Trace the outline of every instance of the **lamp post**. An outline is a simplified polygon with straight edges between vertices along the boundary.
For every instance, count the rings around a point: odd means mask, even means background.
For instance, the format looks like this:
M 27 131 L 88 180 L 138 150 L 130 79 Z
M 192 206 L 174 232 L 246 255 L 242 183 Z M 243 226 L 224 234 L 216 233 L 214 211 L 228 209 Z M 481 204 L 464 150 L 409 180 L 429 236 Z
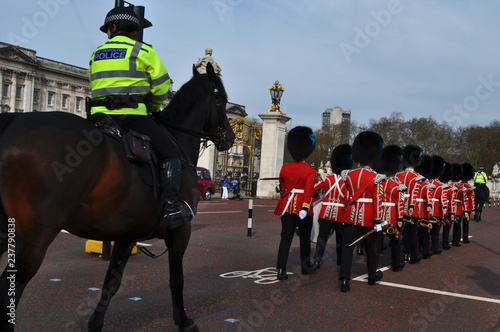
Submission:
M 269 87 L 270 92 L 273 106 L 272 104 L 270 111 L 269 109 L 269 112 L 281 112 L 279 104 L 280 104 L 281 98 L 285 90 L 278 81 L 275 81 L 274 85 L 271 87 Z

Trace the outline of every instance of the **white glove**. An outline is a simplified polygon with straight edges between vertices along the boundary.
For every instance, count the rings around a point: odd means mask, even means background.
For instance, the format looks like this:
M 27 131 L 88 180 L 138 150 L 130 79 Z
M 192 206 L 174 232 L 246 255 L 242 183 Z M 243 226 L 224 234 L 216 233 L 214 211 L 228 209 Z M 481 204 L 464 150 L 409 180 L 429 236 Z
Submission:
M 375 230 L 376 228 L 376 232 L 378 232 L 382 231 L 382 225 L 380 224 L 376 224 L 374 228 Z
M 305 218 L 307 215 L 307 211 L 303 210 L 302 209 L 299 213 L 299 217 L 301 220 Z

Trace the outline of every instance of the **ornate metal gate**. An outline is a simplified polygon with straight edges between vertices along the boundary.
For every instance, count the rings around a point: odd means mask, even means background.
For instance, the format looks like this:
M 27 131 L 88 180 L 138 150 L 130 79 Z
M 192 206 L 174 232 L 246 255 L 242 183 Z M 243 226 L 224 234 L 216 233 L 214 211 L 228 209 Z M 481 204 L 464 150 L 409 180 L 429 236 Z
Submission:
M 235 134 L 235 141 L 231 150 L 216 153 L 214 160 L 214 181 L 218 192 L 222 191 L 222 184 L 226 175 L 230 174 L 231 182 L 240 182 L 240 192 L 248 196 L 255 196 L 260 166 L 260 158 L 262 131 L 262 125 L 256 125 L 255 122 L 241 117 L 230 120 L 230 124 Z

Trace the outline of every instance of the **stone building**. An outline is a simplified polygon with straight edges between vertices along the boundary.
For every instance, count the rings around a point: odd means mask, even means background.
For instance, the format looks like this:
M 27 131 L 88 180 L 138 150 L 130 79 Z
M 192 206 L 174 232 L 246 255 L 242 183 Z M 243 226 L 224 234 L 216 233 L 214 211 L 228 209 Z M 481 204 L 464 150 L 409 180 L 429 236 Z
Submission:
M 0 42 L 0 71 L 1 93 L 0 112 L 36 112 L 63 111 L 76 114 L 85 117 L 85 98 L 90 95 L 90 89 L 87 69 L 36 56 L 36 51 L 5 43 Z

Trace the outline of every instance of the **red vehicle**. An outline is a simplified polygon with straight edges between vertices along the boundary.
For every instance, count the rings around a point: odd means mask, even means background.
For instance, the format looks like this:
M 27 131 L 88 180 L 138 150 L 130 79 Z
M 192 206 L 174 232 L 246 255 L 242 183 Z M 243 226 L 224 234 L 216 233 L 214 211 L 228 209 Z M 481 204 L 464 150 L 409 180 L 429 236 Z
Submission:
M 198 185 L 201 198 L 205 200 L 210 200 L 212 196 L 215 192 L 215 183 L 211 180 L 210 171 L 205 168 L 201 167 L 197 167 L 197 173 Z

